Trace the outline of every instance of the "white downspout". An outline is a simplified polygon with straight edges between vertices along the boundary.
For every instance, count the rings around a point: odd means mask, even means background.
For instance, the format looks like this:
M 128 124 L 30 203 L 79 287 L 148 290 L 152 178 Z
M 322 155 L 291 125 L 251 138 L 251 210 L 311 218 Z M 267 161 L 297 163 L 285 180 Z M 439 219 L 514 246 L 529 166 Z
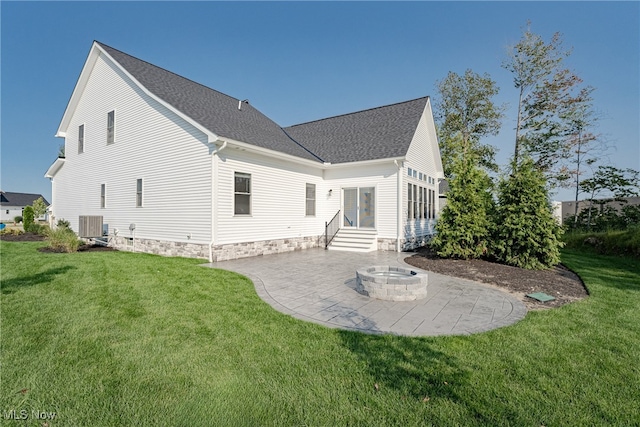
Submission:
M 209 262 L 213 263 L 213 246 L 215 242 L 215 238 L 217 223 L 216 205 L 217 201 L 218 191 L 217 192 L 218 170 L 217 157 L 220 152 L 225 149 L 227 145 L 227 141 L 223 141 L 222 147 L 212 150 L 211 156 L 212 161 L 211 176 L 211 240 L 209 246 Z
M 403 167 L 403 163 L 396 160 L 394 160 L 394 163 L 398 169 L 397 172 L 397 220 L 396 251 L 401 253 L 401 248 L 400 244 L 402 227 L 402 213 L 403 199 L 402 176 L 401 171 Z

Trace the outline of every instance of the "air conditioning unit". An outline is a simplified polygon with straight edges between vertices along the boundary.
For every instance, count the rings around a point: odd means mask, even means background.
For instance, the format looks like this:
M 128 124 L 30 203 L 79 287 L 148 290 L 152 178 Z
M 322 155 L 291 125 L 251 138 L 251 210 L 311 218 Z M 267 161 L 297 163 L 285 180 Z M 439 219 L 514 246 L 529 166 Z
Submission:
M 93 238 L 102 237 L 103 233 L 103 216 L 84 216 L 80 215 L 79 218 L 79 237 L 84 238 Z

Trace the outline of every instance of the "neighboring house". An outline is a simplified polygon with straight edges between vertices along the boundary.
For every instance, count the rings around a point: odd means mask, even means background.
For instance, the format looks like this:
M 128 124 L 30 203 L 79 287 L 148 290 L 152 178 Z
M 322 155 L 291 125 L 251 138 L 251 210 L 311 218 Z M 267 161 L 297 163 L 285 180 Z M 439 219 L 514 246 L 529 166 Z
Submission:
M 325 222 L 332 230 L 340 228 L 329 249 L 362 250 L 406 250 L 420 245 L 431 235 L 439 209 L 438 182 L 443 173 L 429 97 L 422 98 L 283 128 L 248 104 L 94 41 L 56 135 L 65 139 L 66 158 L 54 161 L 45 176 L 52 179 L 53 219 L 67 219 L 75 231 L 80 229 L 80 216 L 101 216 L 110 244 L 121 249 L 222 260 L 322 246 L 325 242 Z
M 24 207 L 32 205 L 38 198 L 42 197 L 46 205 L 50 205 L 40 194 L 24 193 L 8 192 L 0 191 L 0 221 L 5 222 L 13 222 L 16 216 L 23 216 L 23 211 Z M 46 219 L 46 215 L 41 218 L 36 219 Z

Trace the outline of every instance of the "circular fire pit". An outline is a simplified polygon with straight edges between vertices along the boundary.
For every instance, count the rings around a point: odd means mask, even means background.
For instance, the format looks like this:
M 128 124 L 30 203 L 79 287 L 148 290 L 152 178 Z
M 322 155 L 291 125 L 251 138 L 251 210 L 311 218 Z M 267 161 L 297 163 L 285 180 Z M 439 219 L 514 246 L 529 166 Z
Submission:
M 427 274 L 418 272 L 402 267 L 378 266 L 365 267 L 356 271 L 356 290 L 360 293 L 376 299 L 395 301 L 411 301 L 425 298 L 427 295 Z

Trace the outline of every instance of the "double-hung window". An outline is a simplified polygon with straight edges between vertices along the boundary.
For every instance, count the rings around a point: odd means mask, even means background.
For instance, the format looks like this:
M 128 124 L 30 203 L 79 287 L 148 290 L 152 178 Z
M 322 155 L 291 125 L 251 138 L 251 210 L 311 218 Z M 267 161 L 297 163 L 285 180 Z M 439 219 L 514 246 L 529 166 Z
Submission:
M 107 122 L 107 144 L 113 144 L 115 140 L 115 111 L 111 111 L 108 113 Z
M 105 208 L 106 206 L 106 184 L 101 184 L 100 208 Z
M 251 175 L 246 173 L 235 172 L 234 177 L 234 215 L 251 215 Z
M 84 152 L 84 124 L 83 124 L 78 127 L 78 154 L 80 154 Z
M 316 210 L 316 188 L 315 184 L 306 183 L 306 205 L 305 212 L 306 216 L 315 216 Z
M 141 179 L 137 179 L 136 186 L 136 207 L 142 207 L 143 205 L 143 180 Z

